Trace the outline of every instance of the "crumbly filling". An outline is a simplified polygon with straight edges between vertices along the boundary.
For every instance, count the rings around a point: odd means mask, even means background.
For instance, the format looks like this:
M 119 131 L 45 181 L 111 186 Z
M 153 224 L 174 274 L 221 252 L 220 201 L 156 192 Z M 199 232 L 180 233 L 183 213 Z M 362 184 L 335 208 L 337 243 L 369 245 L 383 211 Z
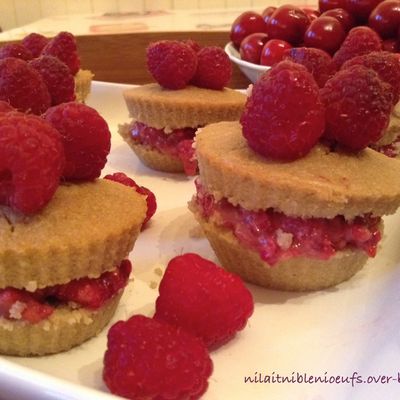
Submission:
M 350 221 L 346 221 L 343 216 L 337 216 L 333 219 L 319 218 L 313 218 L 305 219 L 297 217 L 291 217 L 271 209 L 263 211 L 249 211 L 239 206 L 232 206 L 225 197 L 217 202 L 212 194 L 208 193 L 198 180 L 195 181 L 197 193 L 194 197 L 195 206 L 203 218 L 219 226 L 230 230 L 242 244 L 258 252 L 263 260 L 272 266 L 278 262 L 298 256 L 303 256 L 321 259 L 328 259 L 333 256 L 339 251 L 349 248 L 355 248 L 363 250 L 371 257 L 375 256 L 378 243 L 381 238 L 379 227 L 381 219 L 370 215 L 359 216 Z
M 112 271 L 105 272 L 100 277 L 94 278 L 83 278 L 74 280 L 66 284 L 61 285 L 57 285 L 36 290 L 32 292 L 24 289 L 17 289 L 10 287 L 0 290 L 0 319 L 12 321 L 21 321 L 34 324 L 49 318 L 57 306 L 67 305 L 73 310 L 84 308 L 91 310 L 97 310 L 127 285 L 132 266 L 128 260 L 124 260 L 119 266 Z M 71 323 L 74 323 L 75 319 L 71 313 Z M 83 321 L 90 324 L 90 321 Z
M 155 129 L 137 121 L 133 123 L 130 129 L 132 139 L 136 142 L 150 147 L 174 158 L 178 158 L 183 164 L 185 174 L 189 176 L 197 175 L 197 161 L 195 157 L 195 152 L 193 146 L 193 142 L 196 130 L 196 128 L 184 128 L 166 132 L 162 129 Z

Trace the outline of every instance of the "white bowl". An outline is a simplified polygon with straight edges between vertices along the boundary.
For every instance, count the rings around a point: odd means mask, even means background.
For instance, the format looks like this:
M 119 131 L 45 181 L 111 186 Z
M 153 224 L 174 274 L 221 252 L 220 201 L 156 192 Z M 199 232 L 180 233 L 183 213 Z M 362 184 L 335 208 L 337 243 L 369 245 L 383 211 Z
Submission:
M 226 43 L 225 50 L 227 54 L 232 62 L 238 66 L 239 68 L 253 83 L 257 81 L 260 76 L 271 67 L 267 66 L 264 66 L 251 63 L 247 61 L 242 60 L 239 53 L 235 48 L 232 42 Z

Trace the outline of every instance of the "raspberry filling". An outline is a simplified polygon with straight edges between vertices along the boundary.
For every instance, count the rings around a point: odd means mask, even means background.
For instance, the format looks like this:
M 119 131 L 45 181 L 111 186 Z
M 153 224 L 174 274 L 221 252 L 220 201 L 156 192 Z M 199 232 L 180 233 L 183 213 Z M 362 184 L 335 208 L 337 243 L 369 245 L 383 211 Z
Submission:
M 31 292 L 23 289 L 16 289 L 10 287 L 0 290 L 0 317 L 11 320 L 19 320 L 34 324 L 39 322 L 49 317 L 57 306 L 71 302 L 78 306 L 93 310 L 100 308 L 104 303 L 126 286 L 132 267 L 129 260 L 124 260 L 115 270 L 103 273 L 99 278 L 84 278 L 73 280 L 65 284 L 48 287 Z
M 196 175 L 197 171 L 197 161 L 195 157 L 195 152 L 192 146 L 196 130 L 196 128 L 186 128 L 176 129 L 169 133 L 165 133 L 165 131 L 161 129 L 156 129 L 139 122 L 134 122 L 131 128 L 131 136 L 134 141 L 140 144 L 149 146 L 154 149 L 162 153 L 167 154 L 174 158 L 178 158 L 183 164 L 184 171 L 186 175 L 191 176 Z
M 271 209 L 264 211 L 249 211 L 239 206 L 233 206 L 224 198 L 217 202 L 213 195 L 206 192 L 200 182 L 196 180 L 197 195 L 193 198 L 202 217 L 221 227 L 231 230 L 234 235 L 242 244 L 259 253 L 262 259 L 272 266 L 278 262 L 299 256 L 303 256 L 325 260 L 333 256 L 338 251 L 350 248 L 362 249 L 371 257 L 375 256 L 378 242 L 381 238 L 379 227 L 381 219 L 370 215 L 359 216 L 351 221 L 346 221 L 343 216 L 337 216 L 332 219 L 320 218 L 312 218 L 306 219 L 295 217 L 291 217 Z

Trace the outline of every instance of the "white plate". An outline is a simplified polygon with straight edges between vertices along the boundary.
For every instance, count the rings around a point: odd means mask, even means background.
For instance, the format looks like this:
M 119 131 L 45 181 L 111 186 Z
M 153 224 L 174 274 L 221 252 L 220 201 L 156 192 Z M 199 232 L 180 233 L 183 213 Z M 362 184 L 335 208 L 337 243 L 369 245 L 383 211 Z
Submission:
M 385 219 L 386 233 L 379 255 L 351 280 L 331 289 L 313 293 L 286 293 L 249 286 L 254 296 L 256 308 L 247 328 L 229 343 L 213 353 L 214 370 L 205 399 L 330 400 L 347 399 L 355 400 L 400 398 L 400 384 L 398 380 L 400 352 L 400 245 L 400 233 L 399 214 Z M 150 288 L 150 282 L 158 282 L 160 278 L 154 271 L 156 267 L 163 267 L 171 257 L 186 252 L 196 252 L 215 261 L 215 256 L 204 238 L 191 238 L 197 225 L 186 206 L 194 190 L 192 179 L 170 174 L 156 173 L 142 166 L 131 151 L 120 139 L 116 132 L 118 122 L 128 121 L 128 115 L 120 93 L 126 86 L 96 82 L 88 104 L 95 107 L 108 119 L 113 134 L 112 147 L 106 172 L 121 170 L 133 177 L 141 184 L 150 187 L 157 196 L 159 209 L 150 226 L 140 236 L 130 257 L 133 262 L 135 279 L 128 287 L 113 322 L 136 313 L 153 314 L 157 290 Z M 0 357 L 0 399 L 42 400 L 79 399 L 112 399 L 102 381 L 102 357 L 105 350 L 107 328 L 99 336 L 68 352 L 52 356 L 37 358 Z M 318 376 L 327 379 L 331 377 L 351 377 L 355 372 L 365 380 L 387 376 L 393 377 L 389 383 L 330 384 L 326 383 L 244 383 L 245 376 L 253 377 L 257 374 L 294 377 L 297 373 Z
M 243 73 L 249 78 L 251 82 L 255 83 L 262 74 L 270 68 L 269 66 L 259 65 L 246 61 L 241 59 L 240 54 L 234 46 L 232 42 L 228 42 L 225 46 L 224 50 L 228 55 L 231 61 L 236 64 Z

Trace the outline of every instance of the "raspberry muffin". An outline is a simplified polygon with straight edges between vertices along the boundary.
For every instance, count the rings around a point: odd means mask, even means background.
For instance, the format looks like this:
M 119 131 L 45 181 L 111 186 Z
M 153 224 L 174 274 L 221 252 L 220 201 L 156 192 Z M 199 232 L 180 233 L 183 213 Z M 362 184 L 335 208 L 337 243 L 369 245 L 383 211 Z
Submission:
M 202 49 L 194 42 L 162 41 L 151 44 L 147 50 L 148 69 L 158 83 L 130 89 L 125 92 L 124 96 L 130 115 L 133 119 L 132 123 L 120 126 L 120 134 L 144 164 L 156 170 L 168 172 L 183 172 L 187 175 L 196 175 L 197 166 L 192 145 L 197 128 L 213 122 L 238 119 L 245 103 L 245 98 L 243 94 L 224 87 L 230 79 L 231 67 L 229 59 L 222 49 L 215 47 L 206 47 Z
M 369 257 L 375 256 L 382 233 L 382 215 L 394 213 L 400 204 L 400 165 L 395 161 L 366 147 L 387 125 L 391 107 L 391 96 L 385 97 L 387 87 L 371 71 L 357 68 L 334 76 L 326 85 L 331 97 L 319 88 L 304 67 L 290 62 L 281 62 L 255 84 L 240 122 L 221 122 L 202 128 L 196 136 L 196 151 L 200 174 L 196 182 L 197 192 L 190 204 L 190 208 L 199 222 L 222 265 L 250 282 L 274 289 L 299 291 L 320 289 L 332 286 L 348 279 L 361 269 Z M 348 99 L 359 105 L 356 111 L 347 106 L 346 123 L 352 122 L 347 131 L 354 129 L 363 131 L 363 137 L 346 137 L 339 128 L 341 105 L 347 103 L 333 97 L 347 93 L 342 87 L 348 80 L 359 88 L 352 95 L 362 92 L 364 104 L 357 98 Z M 356 118 L 363 113 L 376 121 L 375 126 Z M 322 135 L 327 135 L 329 146 L 321 142 Z M 333 137 L 341 141 L 332 146 Z M 302 108 L 296 107 L 302 97 Z M 374 96 L 380 96 L 376 102 Z

